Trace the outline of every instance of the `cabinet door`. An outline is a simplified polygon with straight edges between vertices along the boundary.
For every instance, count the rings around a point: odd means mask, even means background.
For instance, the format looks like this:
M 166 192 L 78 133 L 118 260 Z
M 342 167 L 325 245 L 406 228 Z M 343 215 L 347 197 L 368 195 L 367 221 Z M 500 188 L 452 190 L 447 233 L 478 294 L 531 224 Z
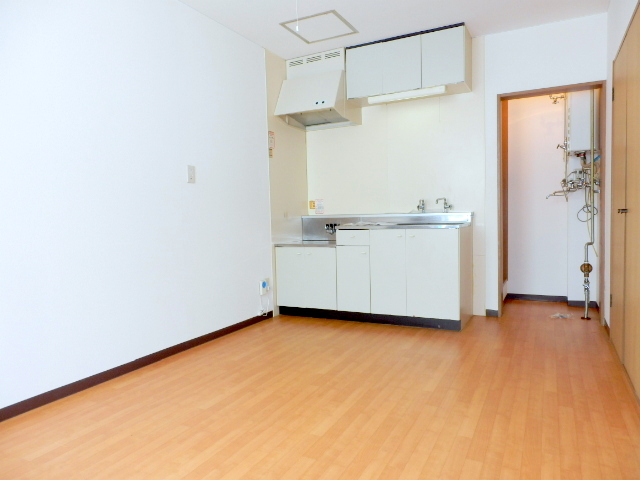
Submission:
M 347 98 L 359 98 L 383 94 L 382 61 L 384 44 L 380 43 L 346 50 L 347 94 Z
M 309 247 L 276 247 L 277 305 L 303 308 L 336 309 L 336 263 L 335 248 Z
M 395 315 L 406 315 L 406 277 L 405 254 L 405 230 L 389 229 L 391 230 L 371 230 L 370 235 L 371 300 L 371 313 Z
M 336 295 L 336 248 L 306 247 L 305 249 L 305 273 L 303 277 L 307 286 L 307 294 L 305 297 L 307 308 L 316 308 L 321 309 L 336 310 L 337 306 Z
M 304 254 L 306 249 L 302 247 L 276 247 L 277 302 L 278 305 L 296 307 L 304 307 L 306 303 L 307 287 L 302 279 L 305 275 L 305 269 L 304 264 L 305 258 Z
M 336 248 L 337 260 L 337 310 L 344 311 L 370 313 L 370 281 L 369 246 L 339 246 Z
M 459 250 L 459 229 L 416 229 L 407 231 L 406 249 L 407 267 L 407 315 L 420 317 L 455 320 L 460 320 L 460 283 Z
M 442 85 L 453 84 L 465 81 L 466 60 L 465 41 L 466 32 L 464 26 L 463 26 L 422 34 L 422 88 Z
M 383 58 L 383 93 L 386 94 L 409 91 L 421 88 L 422 80 L 421 57 L 421 39 L 419 34 L 415 36 L 382 43 L 384 47 Z

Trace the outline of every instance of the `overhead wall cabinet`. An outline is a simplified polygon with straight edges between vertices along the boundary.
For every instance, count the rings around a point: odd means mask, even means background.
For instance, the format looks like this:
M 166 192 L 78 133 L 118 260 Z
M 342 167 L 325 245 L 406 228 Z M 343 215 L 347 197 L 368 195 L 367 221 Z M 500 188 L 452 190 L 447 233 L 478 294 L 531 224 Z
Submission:
M 448 85 L 448 93 L 463 93 L 471 91 L 471 37 L 465 25 L 453 28 L 440 30 L 421 35 L 421 50 L 422 88 L 444 85 Z
M 461 24 L 401 38 L 383 41 L 346 49 L 347 95 L 348 99 L 359 99 L 361 105 L 385 102 L 376 102 L 376 96 L 407 93 L 406 99 L 418 96 L 471 92 L 471 37 L 465 26 Z M 444 87 L 441 93 L 432 87 Z
M 348 98 L 357 98 L 373 96 L 417 89 L 421 88 L 421 44 L 419 35 L 393 41 L 372 44 L 362 47 L 347 50 L 347 86 Z

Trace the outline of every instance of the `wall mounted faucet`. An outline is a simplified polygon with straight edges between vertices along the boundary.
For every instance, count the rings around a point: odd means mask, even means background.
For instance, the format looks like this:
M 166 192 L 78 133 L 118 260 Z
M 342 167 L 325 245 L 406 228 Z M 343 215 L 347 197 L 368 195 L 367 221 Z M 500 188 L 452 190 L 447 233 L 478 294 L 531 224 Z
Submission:
M 436 201 L 436 204 L 438 204 L 440 200 L 443 200 L 443 212 L 446 213 L 452 208 L 453 208 L 453 205 L 447 203 L 447 199 L 444 197 L 440 198 L 439 197 Z
M 417 210 L 422 213 L 425 213 L 425 201 L 424 199 L 420 199 L 418 204 L 417 206 Z

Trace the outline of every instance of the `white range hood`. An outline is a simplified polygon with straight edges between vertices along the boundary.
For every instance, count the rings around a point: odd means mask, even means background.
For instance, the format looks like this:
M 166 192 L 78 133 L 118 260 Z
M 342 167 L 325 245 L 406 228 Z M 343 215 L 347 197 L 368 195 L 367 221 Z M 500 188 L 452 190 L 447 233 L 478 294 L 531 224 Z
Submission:
M 287 62 L 287 78 L 283 83 L 278 100 L 275 113 L 291 125 L 308 131 L 322 129 L 361 124 L 361 111 L 360 107 L 346 100 L 344 61 L 344 49 L 336 49 L 330 51 L 289 60 Z

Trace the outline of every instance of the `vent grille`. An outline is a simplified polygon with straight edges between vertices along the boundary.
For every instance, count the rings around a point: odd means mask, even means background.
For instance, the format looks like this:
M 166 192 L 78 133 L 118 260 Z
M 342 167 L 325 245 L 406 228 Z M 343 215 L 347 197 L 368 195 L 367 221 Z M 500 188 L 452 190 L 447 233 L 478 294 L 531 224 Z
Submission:
M 286 60 L 287 70 L 287 78 L 290 79 L 332 71 L 345 69 L 344 60 L 345 55 L 343 48 L 333 48 L 335 49 L 294 58 Z

